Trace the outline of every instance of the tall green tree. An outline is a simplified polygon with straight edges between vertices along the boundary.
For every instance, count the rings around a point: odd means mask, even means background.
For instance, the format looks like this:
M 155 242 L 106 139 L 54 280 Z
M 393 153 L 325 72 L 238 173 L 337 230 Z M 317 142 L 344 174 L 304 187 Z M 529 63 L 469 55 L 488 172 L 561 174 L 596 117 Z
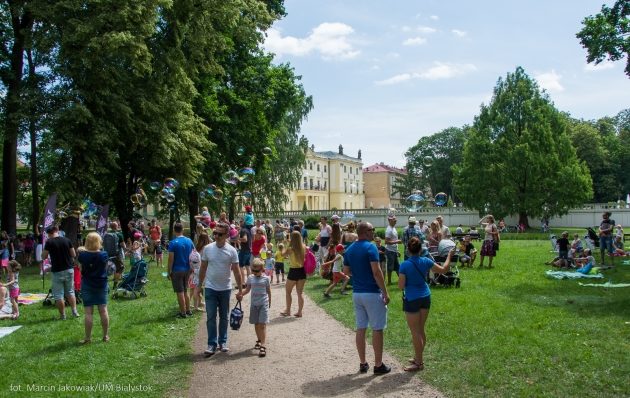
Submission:
M 608 7 L 606 4 L 602 5 L 601 12 L 595 15 L 588 16 L 581 22 L 584 26 L 580 32 L 576 35 L 583 47 L 587 48 L 587 62 L 598 64 L 607 58 L 611 61 L 615 61 L 620 60 L 626 57 L 626 63 L 625 72 L 630 78 L 630 1 L 626 0 L 617 0 L 612 7 Z
M 419 139 L 417 144 L 407 150 L 405 156 L 407 160 L 406 165 L 408 175 L 418 177 L 418 184 L 415 189 L 424 190 L 424 187 L 428 187 L 433 195 L 439 192 L 446 192 L 454 202 L 459 200 L 453 186 L 453 177 L 452 166 L 461 163 L 467 128 L 450 127 L 437 133 Z
M 592 182 L 586 165 L 578 160 L 567 131 L 567 118 L 555 109 L 548 96 L 540 91 L 536 83 L 519 66 L 514 73 L 508 73 L 505 79 L 500 78 L 495 86 L 493 97 L 489 105 L 482 105 L 480 114 L 476 116 L 464 148 L 463 160 L 460 166 L 455 166 L 455 185 L 465 204 L 482 212 L 489 211 L 498 217 L 514 214 L 519 214 L 519 222 L 529 226 L 528 217 L 550 216 L 564 214 L 571 208 L 592 198 Z

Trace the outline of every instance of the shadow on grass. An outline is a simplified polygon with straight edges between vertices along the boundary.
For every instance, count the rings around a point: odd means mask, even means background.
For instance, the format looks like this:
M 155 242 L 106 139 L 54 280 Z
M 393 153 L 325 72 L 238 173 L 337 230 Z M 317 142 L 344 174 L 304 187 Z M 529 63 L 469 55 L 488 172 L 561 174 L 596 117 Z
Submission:
M 568 288 L 567 283 L 576 283 L 573 281 L 557 281 L 558 285 L 549 285 L 543 286 L 525 283 L 509 287 L 503 292 L 517 302 L 525 302 L 544 307 L 555 307 L 578 313 L 582 316 L 599 317 L 613 315 L 630 317 L 629 295 L 621 289 L 613 289 L 582 287 L 571 284 Z
M 364 374 L 356 373 L 336 376 L 326 380 L 321 380 L 304 383 L 301 387 L 303 395 L 307 396 L 322 397 L 332 397 L 350 394 L 366 387 L 365 395 L 372 397 L 379 397 L 386 394 L 393 395 L 406 391 L 415 395 L 421 396 L 421 391 L 418 391 L 417 385 L 408 384 L 414 375 L 410 373 L 393 373 L 383 376 L 373 376 L 370 369 L 369 374 Z

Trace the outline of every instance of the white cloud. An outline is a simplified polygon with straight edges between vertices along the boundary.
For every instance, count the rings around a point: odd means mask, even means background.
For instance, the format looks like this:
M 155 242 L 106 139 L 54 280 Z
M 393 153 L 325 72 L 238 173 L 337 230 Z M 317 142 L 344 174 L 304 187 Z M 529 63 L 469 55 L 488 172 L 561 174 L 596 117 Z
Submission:
M 279 57 L 285 55 L 304 56 L 313 53 L 319 53 L 325 59 L 348 59 L 356 57 L 361 51 L 355 49 L 349 37 L 354 33 L 354 29 L 350 26 L 342 23 L 323 23 L 313 29 L 309 35 L 305 38 L 298 38 L 290 36 L 283 37 L 280 31 L 274 28 L 268 30 L 264 46 L 266 50 L 274 53 Z
M 564 87 L 560 84 L 560 80 L 563 76 L 556 73 L 555 70 L 550 71 L 552 72 L 540 73 L 534 76 L 534 77 L 538 82 L 540 86 L 549 92 L 560 92 L 564 91 Z
M 440 20 L 438 19 L 440 18 L 436 15 L 431 15 L 429 18 L 434 21 Z
M 418 26 L 417 28 L 416 26 L 416 31 L 427 34 L 434 33 L 436 32 L 436 29 L 430 27 L 424 26 Z
M 467 36 L 467 32 L 466 31 L 462 31 L 457 29 L 454 29 L 450 31 L 456 36 L 462 38 Z
M 611 69 L 615 67 L 614 63 L 609 61 L 604 61 L 596 65 L 596 64 L 592 63 L 586 64 L 583 69 L 588 72 L 594 72 L 609 69 Z
M 424 38 L 420 37 L 416 37 L 414 38 L 410 38 L 405 40 L 402 44 L 406 46 L 413 46 L 425 44 L 428 41 Z
M 411 73 L 400 74 L 384 80 L 376 81 L 375 85 L 390 85 L 397 84 L 414 79 L 432 80 L 449 79 L 461 76 L 477 70 L 476 66 L 472 64 L 456 64 L 435 62 L 433 67 Z

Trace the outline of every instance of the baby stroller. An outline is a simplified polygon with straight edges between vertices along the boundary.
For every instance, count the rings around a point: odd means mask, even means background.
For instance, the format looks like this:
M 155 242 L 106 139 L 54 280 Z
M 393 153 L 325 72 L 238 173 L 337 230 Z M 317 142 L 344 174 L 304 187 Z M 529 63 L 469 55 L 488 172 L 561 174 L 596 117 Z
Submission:
M 459 251 L 457 248 L 455 254 L 451 256 L 450 268 L 449 271 L 443 274 L 435 274 L 430 272 L 427 276 L 427 282 L 432 286 L 440 286 L 449 287 L 453 286 L 457 288 L 461 287 L 461 280 L 459 274 L 459 270 L 457 265 L 459 261 Z M 428 256 L 438 263 L 442 264 L 446 261 L 449 251 L 456 246 L 455 241 L 444 239 L 439 243 L 438 252 L 429 254 Z
M 123 274 L 123 278 L 111 297 L 114 298 L 122 297 L 135 299 L 139 297 L 146 297 L 147 295 L 145 288 L 146 283 L 148 282 L 147 275 L 148 267 L 147 262 L 143 259 L 141 259 L 132 264 L 131 270 L 127 273 Z
M 587 244 L 587 245 L 590 249 L 592 244 L 593 247 L 599 247 L 599 238 L 597 234 L 593 228 L 589 227 L 585 229 L 587 229 L 587 234 L 585 237 Z

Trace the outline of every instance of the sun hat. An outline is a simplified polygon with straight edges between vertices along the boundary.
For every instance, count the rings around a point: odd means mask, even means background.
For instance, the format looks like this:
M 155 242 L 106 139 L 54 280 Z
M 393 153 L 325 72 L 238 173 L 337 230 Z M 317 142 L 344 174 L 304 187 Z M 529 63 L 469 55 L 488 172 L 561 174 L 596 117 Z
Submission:
M 336 214 L 335 214 L 330 218 L 334 220 L 339 220 L 340 218 L 340 216 Z

